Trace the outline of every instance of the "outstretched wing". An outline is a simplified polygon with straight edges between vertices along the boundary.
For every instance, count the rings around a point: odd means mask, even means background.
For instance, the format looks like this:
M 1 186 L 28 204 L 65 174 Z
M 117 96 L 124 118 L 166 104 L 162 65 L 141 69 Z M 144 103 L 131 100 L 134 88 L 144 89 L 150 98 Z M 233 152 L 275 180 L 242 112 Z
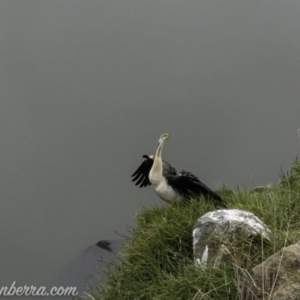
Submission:
M 189 172 L 183 171 L 182 171 L 175 176 L 166 176 L 167 183 L 176 191 L 185 198 L 190 199 L 188 198 L 198 197 L 202 195 L 207 198 L 212 198 L 219 201 L 222 201 L 222 198 L 213 191 L 198 179 L 196 176 Z
M 153 164 L 154 158 L 151 154 L 151 156 L 147 155 L 143 155 L 144 160 L 145 159 L 135 172 L 132 175 L 133 179 L 132 180 L 133 182 L 136 181 L 135 185 L 140 185 L 140 187 L 146 187 L 152 183 L 149 180 L 149 174 Z M 163 160 L 163 176 L 173 175 L 173 176 L 177 175 L 177 173 L 176 169 L 171 166 L 170 164 Z
M 151 184 L 149 180 L 149 174 L 153 164 L 153 158 L 147 155 L 143 155 L 143 159 L 144 157 L 145 159 L 135 172 L 132 175 L 133 179 L 132 180 L 133 182 L 136 181 L 135 185 L 140 185 L 140 189 L 142 187 L 146 187 Z

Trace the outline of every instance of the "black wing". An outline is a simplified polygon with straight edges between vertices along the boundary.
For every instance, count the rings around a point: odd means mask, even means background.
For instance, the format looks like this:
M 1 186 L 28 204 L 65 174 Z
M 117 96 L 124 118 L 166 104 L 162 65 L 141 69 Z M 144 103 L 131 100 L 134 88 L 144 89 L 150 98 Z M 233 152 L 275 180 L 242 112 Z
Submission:
M 136 181 L 135 185 L 140 185 L 140 187 L 146 187 L 152 183 L 149 180 L 149 174 L 152 167 L 154 161 L 153 156 L 143 155 L 143 159 L 144 157 L 145 159 L 135 172 L 132 175 L 133 179 L 132 180 L 133 182 Z M 170 164 L 165 161 L 163 161 L 163 176 L 173 175 L 173 176 L 177 175 L 176 169 L 171 166 Z
M 149 174 L 153 164 L 153 158 L 147 155 L 143 155 L 143 159 L 144 157 L 145 159 L 135 172 L 132 175 L 133 178 L 132 181 L 138 181 L 134 184 L 136 185 L 140 185 L 140 187 L 146 187 L 151 184 L 149 180 Z
M 186 198 L 189 199 L 189 198 L 198 197 L 202 195 L 207 198 L 212 198 L 219 201 L 222 201 L 222 198 L 213 191 L 203 183 L 194 175 L 189 172 L 183 171 L 178 174 L 179 175 L 173 176 L 166 176 L 167 182 L 171 187 L 181 195 Z

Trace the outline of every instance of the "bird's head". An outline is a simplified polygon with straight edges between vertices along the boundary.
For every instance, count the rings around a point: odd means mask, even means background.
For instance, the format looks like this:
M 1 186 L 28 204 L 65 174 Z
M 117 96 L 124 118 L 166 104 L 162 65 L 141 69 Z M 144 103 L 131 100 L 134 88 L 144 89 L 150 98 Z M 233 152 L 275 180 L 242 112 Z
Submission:
M 159 144 L 169 139 L 170 137 L 171 139 L 171 135 L 167 133 L 165 133 L 161 135 L 159 139 L 158 144 Z

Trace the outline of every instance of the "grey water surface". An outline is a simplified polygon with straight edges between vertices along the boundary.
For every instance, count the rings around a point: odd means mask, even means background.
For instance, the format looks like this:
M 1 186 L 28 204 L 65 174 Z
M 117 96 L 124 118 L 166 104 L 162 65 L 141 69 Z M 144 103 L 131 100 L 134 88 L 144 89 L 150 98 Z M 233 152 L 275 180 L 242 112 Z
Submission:
M 159 135 L 167 131 L 174 136 L 165 145 L 163 157 L 175 167 L 193 172 L 206 184 L 214 190 L 224 183 L 234 188 L 278 183 L 280 170 L 288 170 L 291 162 L 299 153 L 300 101 L 300 2 L 296 0 L 255 0 L 251 1 L 229 0 L 167 0 L 157 1 L 135 0 L 51 0 L 1 0 L 0 5 L 0 162 L 0 199 L 1 203 L 0 220 L 1 286 L 9 285 L 14 281 L 19 285 L 49 286 L 53 279 L 87 247 L 103 239 L 119 239 L 118 233 L 127 235 L 127 226 L 134 226 L 134 216 L 142 206 L 164 205 L 151 188 L 139 189 L 132 184 L 130 176 L 141 162 L 143 154 L 154 154 Z

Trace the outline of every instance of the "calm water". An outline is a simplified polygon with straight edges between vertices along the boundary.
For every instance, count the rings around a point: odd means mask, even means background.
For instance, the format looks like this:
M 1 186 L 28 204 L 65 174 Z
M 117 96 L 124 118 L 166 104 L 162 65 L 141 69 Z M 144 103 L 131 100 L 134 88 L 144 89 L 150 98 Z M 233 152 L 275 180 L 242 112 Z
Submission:
M 0 69 L 1 199 L 0 236 L 1 266 L 0 281 L 2 285 L 10 285 L 14 280 L 19 285 L 47 285 L 62 267 L 68 263 L 85 248 L 101 239 L 118 238 L 115 232 L 126 233 L 126 226 L 134 224 L 134 216 L 142 206 L 163 205 L 151 188 L 138 189 L 131 182 L 130 176 L 140 163 L 144 154 L 154 154 L 160 133 L 168 132 L 175 136 L 165 145 L 163 157 L 175 167 L 191 171 L 213 189 L 224 183 L 234 187 L 240 185 L 249 188 L 279 181 L 280 168 L 287 170 L 299 150 L 300 72 L 300 2 L 274 0 L 241 2 L 237 0 L 171 1 L 116 0 L 98 1 L 64 1 L 10 0 L 0 2 Z

